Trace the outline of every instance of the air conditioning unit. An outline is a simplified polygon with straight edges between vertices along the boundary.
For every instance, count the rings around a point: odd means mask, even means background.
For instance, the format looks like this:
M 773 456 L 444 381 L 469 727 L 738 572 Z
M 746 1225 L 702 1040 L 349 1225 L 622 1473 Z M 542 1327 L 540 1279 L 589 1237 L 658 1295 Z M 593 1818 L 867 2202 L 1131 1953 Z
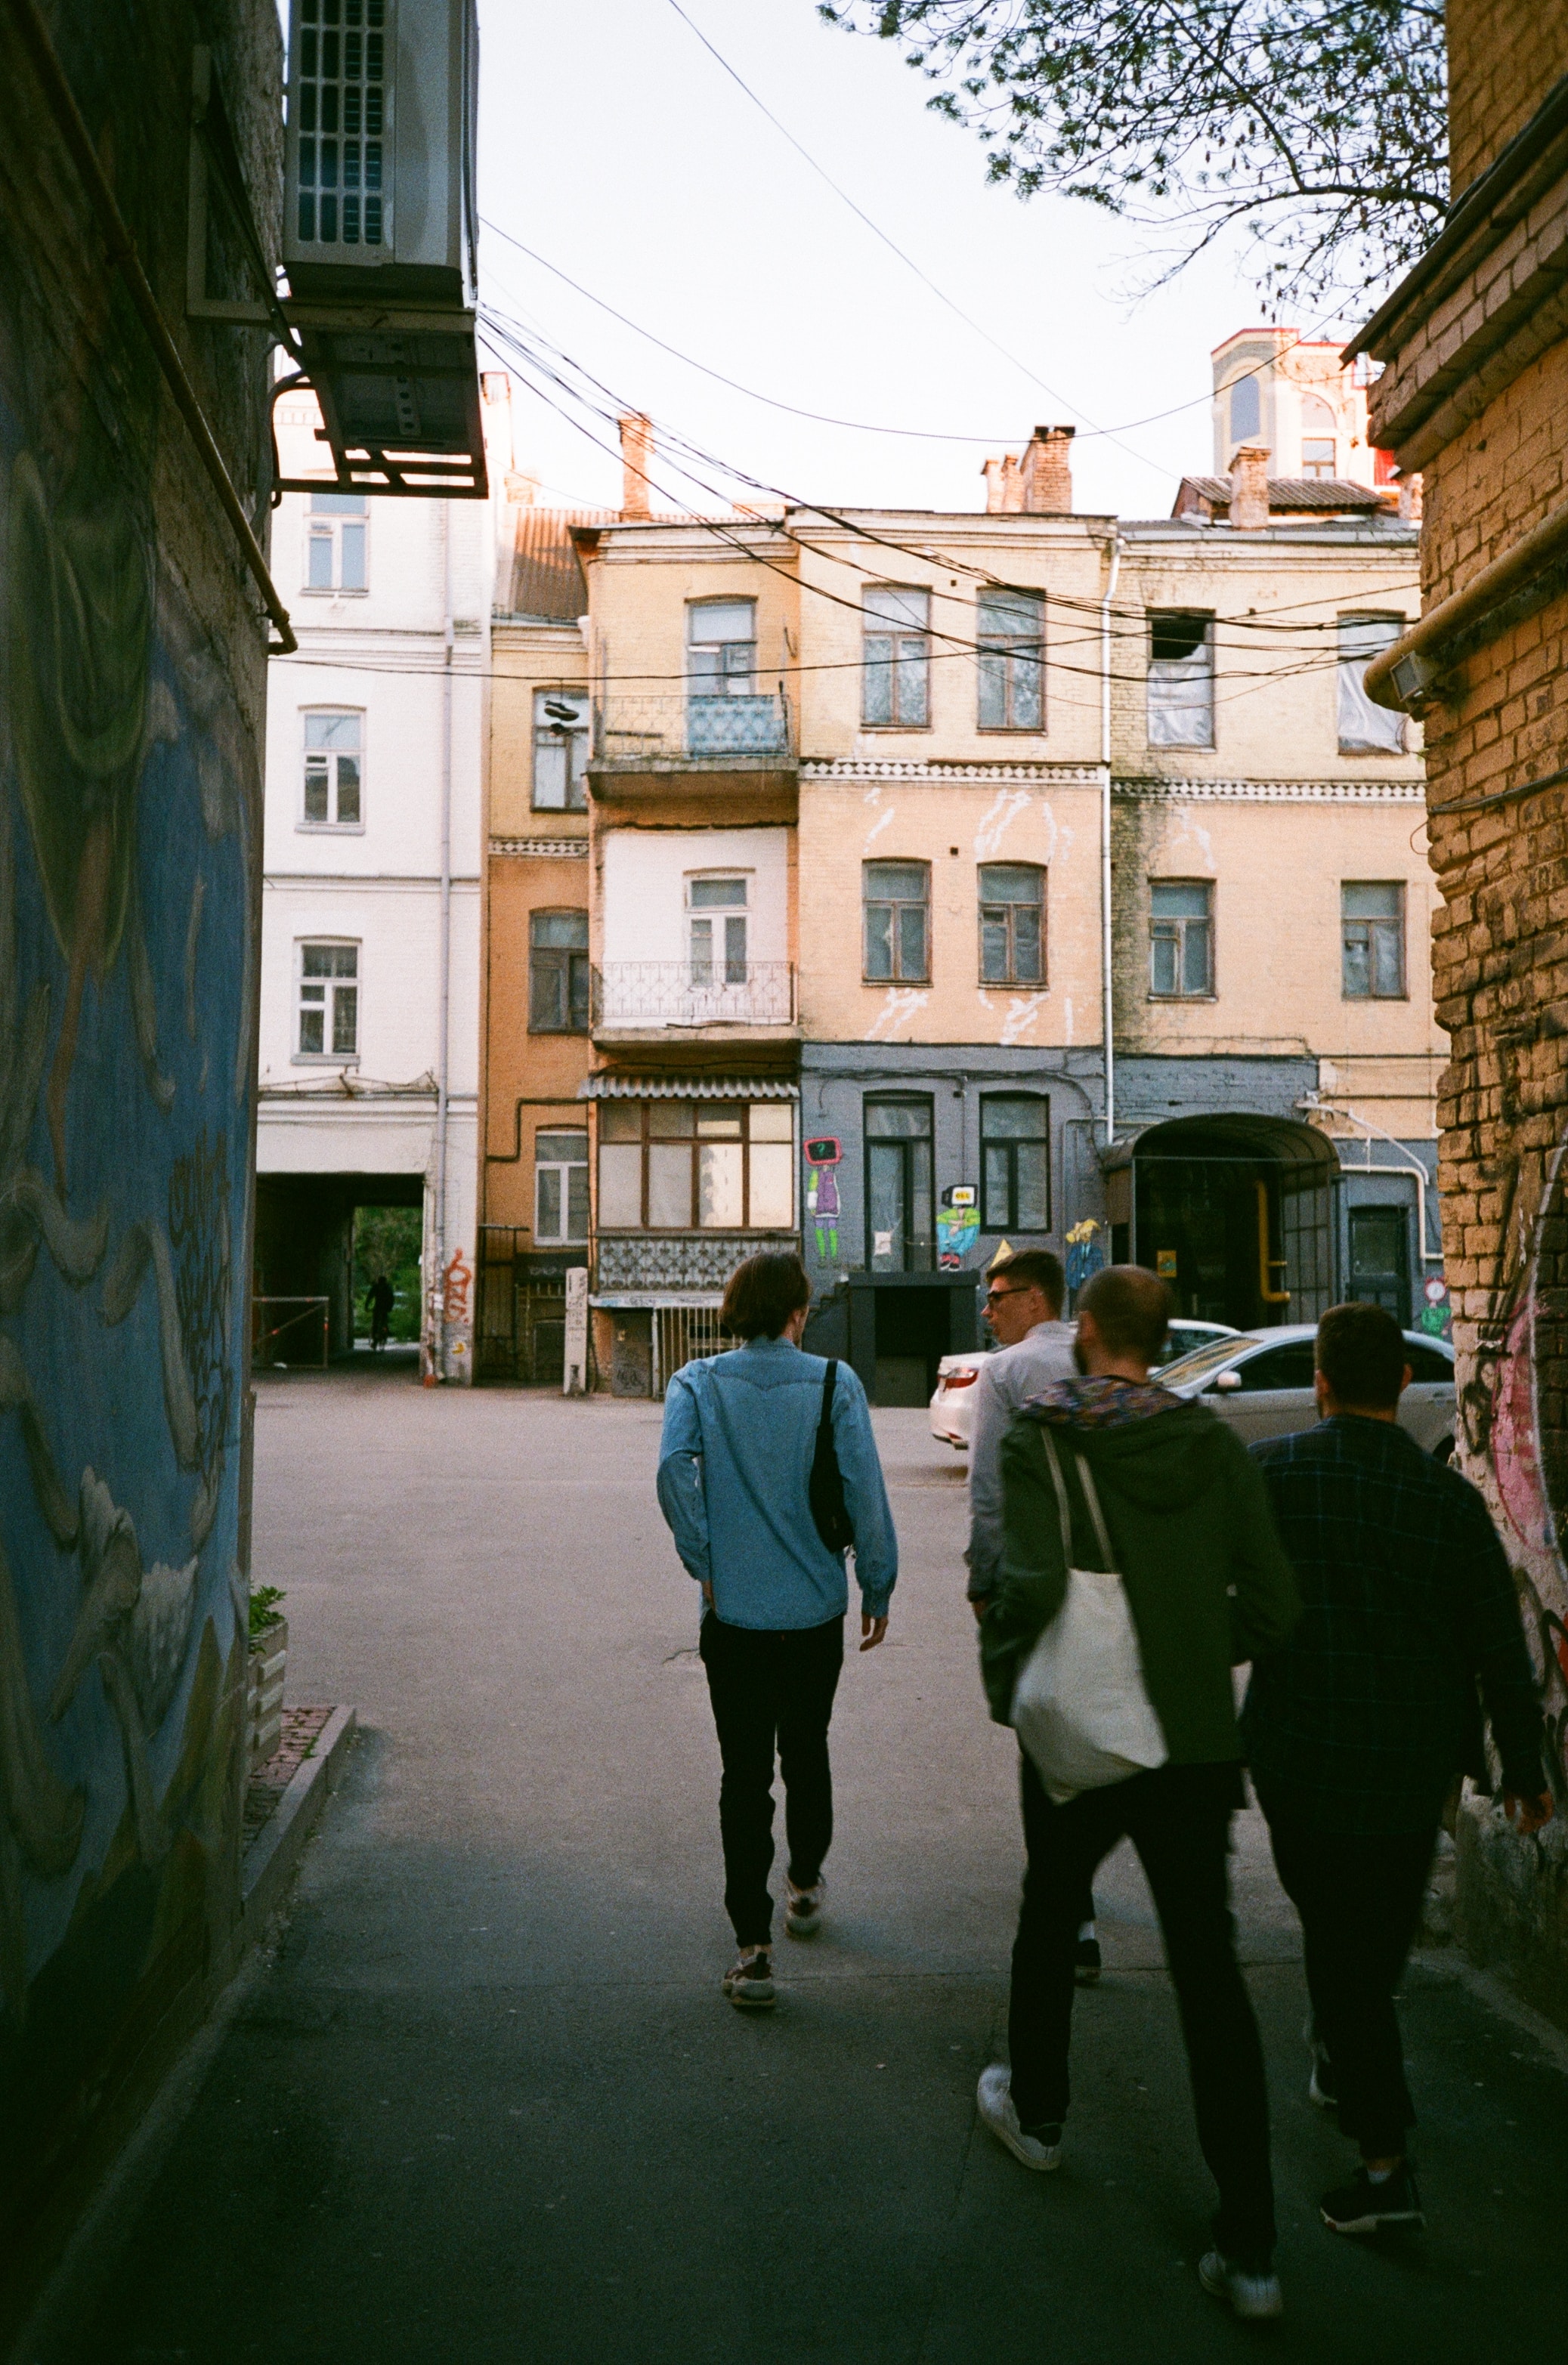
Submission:
M 283 307 L 300 343 L 301 374 L 318 393 L 340 483 L 370 491 L 484 496 L 486 485 L 475 341 L 476 213 L 475 163 L 478 42 L 475 0 L 290 0 L 284 258 L 291 291 Z

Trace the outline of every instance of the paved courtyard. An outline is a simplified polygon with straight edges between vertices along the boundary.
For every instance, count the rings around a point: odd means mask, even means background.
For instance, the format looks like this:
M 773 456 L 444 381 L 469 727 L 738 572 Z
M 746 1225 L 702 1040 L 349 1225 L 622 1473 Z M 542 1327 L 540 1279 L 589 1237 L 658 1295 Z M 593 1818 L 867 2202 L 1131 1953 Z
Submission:
M 876 1416 L 905 1561 L 886 1647 L 847 1661 L 834 1727 L 839 1828 L 824 1934 L 787 1951 L 778 2013 L 743 2019 L 718 1994 L 728 1956 L 716 1832 L 717 1755 L 696 1648 L 695 1591 L 674 1558 L 653 1496 L 659 1407 L 525 1393 L 428 1393 L 388 1373 L 263 1380 L 256 1434 L 255 1579 L 287 1588 L 291 1700 L 353 1702 L 364 1728 L 348 1780 L 307 1854 L 291 1915 L 163 2163 L 128 2202 L 122 2253 L 74 2353 L 84 2361 L 266 2359 L 268 2365 L 757 2365 L 772 2354 L 846 2365 L 1177 2365 L 1255 2346 L 1195 2285 L 1211 2196 L 1193 2133 L 1174 2013 L 1141 1875 L 1123 1851 L 1100 1888 L 1107 1978 L 1080 2001 L 1068 2161 L 1055 2178 L 1026 2177 L 974 2123 L 974 2080 L 999 2046 L 1020 1860 L 1012 1740 L 986 1721 L 962 1588 L 963 1467 L 911 1411 Z M 1411 1973 L 1405 2006 L 1430 2232 L 1398 2247 L 1338 2243 L 1317 2225 L 1316 2194 L 1345 2167 L 1347 2147 L 1305 2101 L 1298 1936 L 1250 1818 L 1236 1865 L 1242 1945 L 1271 2065 L 1287 2316 L 1271 2345 L 1296 2359 L 1544 2361 L 1562 2355 L 1568 2314 L 1568 2082 L 1562 2061 L 1434 1959 Z

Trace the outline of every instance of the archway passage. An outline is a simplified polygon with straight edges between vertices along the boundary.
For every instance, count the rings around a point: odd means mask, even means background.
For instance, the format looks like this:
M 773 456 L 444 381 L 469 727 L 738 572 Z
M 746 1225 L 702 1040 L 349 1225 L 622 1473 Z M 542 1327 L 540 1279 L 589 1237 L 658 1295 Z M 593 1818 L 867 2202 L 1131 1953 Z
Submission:
M 399 1251 L 391 1277 L 398 1301 L 395 1335 L 404 1337 L 412 1314 L 412 1337 L 417 1340 L 420 1328 L 419 1245 L 426 1183 L 422 1174 L 262 1173 L 256 1181 L 254 1280 L 256 1361 L 263 1367 L 283 1363 L 314 1364 L 353 1356 L 356 1331 L 368 1326 L 364 1296 L 372 1276 L 363 1252 L 368 1248 Z M 404 1216 L 397 1236 L 373 1243 L 369 1226 L 356 1240 L 356 1216 L 361 1210 Z M 386 1253 L 370 1259 L 378 1267 L 387 1262 Z M 409 1246 L 413 1249 L 410 1283 Z
M 1132 1259 L 1168 1279 L 1181 1316 L 1247 1328 L 1316 1320 L 1334 1300 L 1333 1183 L 1339 1168 L 1332 1142 L 1309 1126 L 1263 1116 L 1239 1114 L 1178 1120 L 1148 1129 L 1132 1147 Z

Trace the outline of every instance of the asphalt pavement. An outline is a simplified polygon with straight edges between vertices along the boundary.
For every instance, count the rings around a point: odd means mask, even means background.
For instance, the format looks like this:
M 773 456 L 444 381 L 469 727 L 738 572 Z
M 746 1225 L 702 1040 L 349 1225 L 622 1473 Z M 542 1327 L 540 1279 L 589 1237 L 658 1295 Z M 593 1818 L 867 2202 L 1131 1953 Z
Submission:
M 1271 2075 L 1287 2318 L 1266 2332 L 1236 2325 L 1195 2282 L 1213 2198 L 1194 2138 L 1175 2014 L 1142 1875 L 1123 1849 L 1098 1888 L 1106 1977 L 1079 2001 L 1067 2161 L 1055 2177 L 1029 2177 L 975 2123 L 975 2079 L 1000 2049 L 1021 1855 L 1013 1741 L 986 1720 L 962 1587 L 963 1465 L 913 1411 L 876 1415 L 904 1559 L 887 1644 L 846 1662 L 834 1730 L 838 1823 L 823 1934 L 780 1947 L 780 2008 L 746 2018 L 719 1995 L 732 1945 L 721 1904 L 716 1751 L 696 1646 L 695 1589 L 676 1563 L 652 1492 L 660 1407 L 526 1392 L 425 1392 L 394 1373 L 268 1377 L 258 1393 L 254 1579 L 286 1588 L 292 1701 L 353 1703 L 363 1728 L 348 1779 L 308 1851 L 292 1908 L 162 2162 L 126 2196 L 118 2250 L 69 2351 L 84 2365 L 260 2359 L 281 2365 L 756 2365 L 772 2355 L 839 2365 L 1178 2365 L 1269 2348 L 1282 2358 L 1546 2365 L 1568 2326 L 1568 2058 L 1434 1956 L 1411 1970 L 1404 2007 L 1429 2229 L 1423 2237 L 1354 2245 L 1321 2229 L 1315 2201 L 1350 2165 L 1350 2148 L 1307 2101 L 1298 1934 L 1253 1816 L 1238 1826 L 1238 1921 Z

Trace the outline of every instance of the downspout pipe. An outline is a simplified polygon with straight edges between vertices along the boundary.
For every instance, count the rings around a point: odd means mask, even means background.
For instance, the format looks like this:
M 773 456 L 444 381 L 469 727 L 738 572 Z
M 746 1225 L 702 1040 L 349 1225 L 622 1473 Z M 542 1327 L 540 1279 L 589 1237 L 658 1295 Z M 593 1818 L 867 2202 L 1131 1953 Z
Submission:
M 451 502 L 442 504 L 443 656 L 440 809 L 440 891 L 434 1248 L 435 1279 L 432 1326 L 432 1376 L 437 1384 L 446 1380 L 445 1293 L 448 1175 L 451 951 L 453 721 L 453 664 L 454 637 L 452 593 Z
M 1114 533 L 1107 545 L 1108 575 L 1101 609 L 1101 896 L 1103 998 L 1103 1127 L 1106 1147 L 1114 1141 L 1115 1122 L 1114 1028 L 1112 865 L 1112 606 L 1117 586 L 1123 546 L 1119 533 Z

